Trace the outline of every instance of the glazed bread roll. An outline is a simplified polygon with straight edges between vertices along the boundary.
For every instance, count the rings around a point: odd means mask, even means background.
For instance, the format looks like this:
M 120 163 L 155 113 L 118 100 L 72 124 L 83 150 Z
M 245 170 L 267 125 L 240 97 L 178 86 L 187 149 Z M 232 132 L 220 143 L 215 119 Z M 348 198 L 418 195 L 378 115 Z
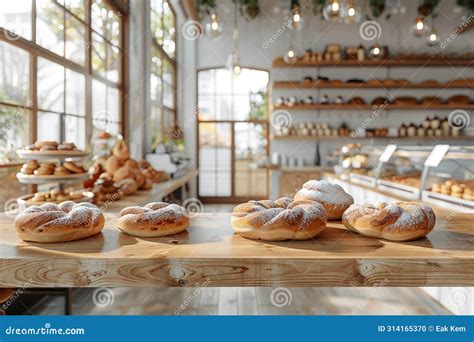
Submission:
M 336 220 L 341 219 L 343 213 L 350 205 L 354 203 L 354 200 L 352 196 L 346 193 L 342 187 L 336 184 L 325 181 L 310 180 L 304 184 L 302 188 L 296 194 L 294 198 L 295 201 L 308 200 L 315 201 L 323 205 L 326 211 L 328 221 L 329 220 Z
M 405 241 L 414 240 L 425 236 L 430 233 L 435 224 L 436 217 L 431 207 L 415 202 L 396 202 L 392 204 L 380 203 L 375 205 L 369 204 L 357 204 L 351 205 L 347 211 L 343 214 L 342 222 L 349 230 L 357 232 L 365 236 L 379 238 L 394 241 Z
M 179 233 L 187 229 L 189 225 L 189 216 L 187 210 L 180 206 L 175 204 L 170 204 L 163 202 L 154 202 L 148 204 L 143 207 L 135 206 L 125 208 L 120 212 L 119 227 L 125 234 L 141 237 L 157 237 L 170 235 Z
M 94 205 L 89 203 L 81 203 L 77 204 L 71 201 L 67 201 L 59 204 L 47 203 L 40 206 L 31 206 L 17 216 L 15 220 L 15 225 L 17 233 L 22 240 L 27 241 L 48 243 L 57 242 L 66 242 L 80 239 L 95 235 L 101 232 L 105 222 L 104 214 Z
M 303 240 L 312 238 L 319 234 L 326 226 L 327 219 L 324 207 L 318 203 L 313 201 L 294 201 L 289 198 L 285 197 L 274 201 L 269 200 L 259 201 L 252 201 L 236 206 L 233 211 L 231 222 L 235 232 L 246 238 L 257 239 L 272 241 L 279 241 L 292 239 L 297 240 Z

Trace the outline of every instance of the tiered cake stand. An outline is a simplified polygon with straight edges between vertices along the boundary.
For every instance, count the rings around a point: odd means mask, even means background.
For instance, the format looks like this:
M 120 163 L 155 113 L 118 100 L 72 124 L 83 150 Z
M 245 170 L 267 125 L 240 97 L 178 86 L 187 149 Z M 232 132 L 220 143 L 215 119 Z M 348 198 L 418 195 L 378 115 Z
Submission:
M 88 156 L 87 152 L 79 150 L 65 151 L 60 150 L 46 151 L 34 151 L 20 150 L 16 152 L 20 158 L 27 160 L 34 160 L 55 163 L 59 165 L 66 161 L 76 161 L 84 159 Z M 27 184 L 42 185 L 52 183 L 59 184 L 59 189 L 64 191 L 65 185 L 82 181 L 89 178 L 89 174 L 87 172 L 75 174 L 61 175 L 27 175 L 20 172 L 15 175 L 20 183 Z M 31 200 L 34 194 L 29 194 L 18 198 L 17 202 L 22 210 L 23 209 L 30 205 L 43 203 L 34 201 Z M 80 202 L 90 202 L 94 196 L 91 192 L 84 191 L 82 198 L 76 199 L 73 201 Z M 54 201 L 46 201 L 49 203 L 57 203 Z

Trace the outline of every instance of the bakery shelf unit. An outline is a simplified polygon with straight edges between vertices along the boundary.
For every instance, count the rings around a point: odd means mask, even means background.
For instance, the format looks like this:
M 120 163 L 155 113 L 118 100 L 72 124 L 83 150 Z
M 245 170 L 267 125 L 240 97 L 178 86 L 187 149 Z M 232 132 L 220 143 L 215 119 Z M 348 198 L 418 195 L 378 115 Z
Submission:
M 437 118 L 446 121 L 454 111 L 466 112 L 471 122 L 474 118 L 474 60 L 421 55 L 413 58 L 399 56 L 391 59 L 358 61 L 349 59 L 332 62 L 326 61 L 314 63 L 301 59 L 291 64 L 287 63 L 280 57 L 273 61 L 271 73 L 271 104 L 272 119 L 277 125 L 279 116 L 286 119 L 289 114 L 291 120 L 283 120 L 279 122 L 289 122 L 292 127 L 282 130 L 272 124 L 270 139 L 270 150 L 272 154 L 292 157 L 302 161 L 302 166 L 325 164 L 329 151 L 351 142 L 369 145 L 395 143 L 412 146 L 424 143 L 431 145 L 443 143 L 454 145 L 471 145 L 474 140 L 474 130 L 470 127 L 448 133 L 430 132 L 417 129 L 423 126 L 424 121 Z M 300 126 L 310 127 L 319 126 L 331 128 L 331 134 L 297 132 Z M 415 134 L 402 134 L 403 127 L 417 127 Z M 357 135 L 343 136 L 349 131 L 356 131 Z M 455 76 L 460 74 L 464 77 Z
M 58 165 L 68 161 L 80 161 L 88 157 L 88 152 L 76 150 L 70 151 L 61 151 L 57 150 L 51 151 L 32 151 L 20 150 L 16 152 L 20 158 L 32 161 L 32 160 L 51 163 Z M 89 174 L 87 172 L 74 174 L 74 173 L 63 175 L 27 175 L 20 172 L 16 175 L 18 182 L 25 184 L 34 185 L 59 184 L 59 190 L 64 190 L 66 185 L 81 182 L 89 178 Z M 29 200 L 32 195 L 26 195 L 18 198 L 17 202 L 22 209 L 27 205 Z M 90 201 L 92 197 L 84 195 L 81 201 Z
M 474 146 L 452 146 L 445 144 L 432 147 L 424 146 L 405 146 L 389 145 L 385 147 L 363 147 L 357 152 L 359 160 L 363 159 L 366 163 L 363 168 L 357 169 L 343 168 L 340 164 L 344 165 L 343 160 L 349 157 L 341 158 L 340 163 L 334 167 L 337 175 L 342 179 L 387 193 L 408 200 L 421 200 L 425 203 L 429 203 L 437 206 L 474 213 Z

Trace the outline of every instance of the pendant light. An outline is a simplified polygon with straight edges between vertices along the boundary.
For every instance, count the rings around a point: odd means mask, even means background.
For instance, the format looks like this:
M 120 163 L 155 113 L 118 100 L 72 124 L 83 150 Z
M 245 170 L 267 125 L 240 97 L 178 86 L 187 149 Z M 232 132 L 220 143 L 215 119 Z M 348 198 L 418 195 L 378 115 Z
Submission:
M 301 13 L 301 7 L 298 1 L 296 0 L 292 0 L 291 3 L 291 9 L 290 7 L 291 12 L 291 16 L 290 20 L 291 24 L 291 29 L 300 30 L 302 30 L 304 22 L 304 20 Z
M 290 45 L 290 47 L 283 57 L 284 61 L 288 64 L 292 64 L 296 62 L 297 61 L 297 57 L 295 52 L 293 48 Z
M 221 36 L 223 31 L 223 23 L 222 21 L 218 15 L 216 10 L 214 9 L 211 13 L 209 19 L 209 20 L 205 25 L 205 31 L 207 36 L 211 38 L 217 38 Z
M 241 68 L 238 56 L 239 49 L 238 48 L 239 33 L 238 30 L 238 13 L 237 0 L 235 3 L 234 21 L 233 44 L 233 49 L 231 54 L 229 55 L 227 63 L 227 67 L 234 77 L 240 75 L 242 68 Z
M 323 17 L 327 20 L 334 23 L 341 22 L 343 18 L 343 14 L 344 10 L 342 2 L 339 0 L 327 0 L 324 6 L 323 11 Z
M 360 6 L 357 6 L 355 0 L 348 0 L 347 7 L 345 10 L 344 17 L 344 21 L 349 24 L 355 23 L 359 23 L 362 17 L 362 12 Z
M 434 16 L 431 21 L 431 24 L 430 31 L 427 36 L 426 41 L 428 46 L 435 46 L 440 42 L 440 38 L 434 26 Z
M 412 31 L 416 38 L 417 37 L 422 37 L 428 34 L 428 28 L 426 22 L 426 17 L 422 15 L 419 15 L 416 17 L 415 24 L 412 28 Z

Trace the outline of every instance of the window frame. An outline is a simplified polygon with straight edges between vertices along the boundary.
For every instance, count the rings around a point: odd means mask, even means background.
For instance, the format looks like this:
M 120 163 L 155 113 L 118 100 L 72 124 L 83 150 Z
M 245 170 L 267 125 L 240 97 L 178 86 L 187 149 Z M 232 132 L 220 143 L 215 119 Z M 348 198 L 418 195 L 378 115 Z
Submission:
M 84 44 L 84 66 L 46 48 L 37 43 L 37 11 L 36 0 L 31 0 L 31 40 L 18 36 L 11 40 L 13 34 L 3 27 L 0 27 L 0 41 L 4 42 L 29 53 L 29 85 L 28 100 L 26 105 L 21 105 L 0 101 L 0 105 L 29 110 L 29 144 L 34 143 L 37 139 L 38 117 L 39 112 L 50 112 L 60 115 L 60 137 L 65 138 L 65 121 L 67 116 L 72 116 L 65 109 L 61 112 L 38 107 L 38 59 L 41 58 L 65 68 L 83 75 L 85 79 L 84 99 L 85 137 L 86 147 L 90 142 L 92 134 L 92 121 L 93 117 L 92 108 L 93 97 L 92 92 L 92 81 L 96 80 L 110 87 L 117 89 L 119 94 L 119 115 L 121 132 L 126 140 L 128 136 L 127 107 L 127 98 L 126 94 L 128 89 L 126 68 L 127 62 L 127 56 L 125 48 L 127 44 L 128 13 L 112 0 L 101 0 L 116 13 L 120 20 L 119 37 L 119 77 L 117 82 L 112 81 L 94 71 L 92 67 L 92 50 L 90 46 L 92 42 L 92 34 L 93 30 L 92 25 L 91 12 L 93 0 L 84 0 L 85 16 L 83 20 L 65 6 L 55 1 L 55 5 L 64 11 L 64 18 L 71 16 L 80 21 L 84 26 L 85 31 Z M 65 51 L 66 37 L 66 26 L 64 32 L 63 51 Z M 66 94 L 66 82 L 64 78 L 64 94 Z
M 150 89 L 150 116 L 154 106 L 161 111 L 160 126 L 161 135 L 166 139 L 166 135 L 173 132 L 165 132 L 165 112 L 172 113 L 172 131 L 176 130 L 178 126 L 177 85 L 178 81 L 177 72 L 178 38 L 177 29 L 177 15 L 172 3 L 168 0 L 161 0 L 167 3 L 170 10 L 173 14 L 173 25 L 175 30 L 174 39 L 175 45 L 174 56 L 170 56 L 164 49 L 162 44 L 159 43 L 157 38 L 153 36 L 153 32 L 151 31 L 153 10 L 150 3 L 150 29 L 151 43 L 150 64 L 151 68 L 149 77 L 151 77 L 153 66 L 154 49 L 158 52 L 158 56 L 161 60 L 161 75 L 157 77 L 161 78 L 161 88 L 159 100 L 151 100 L 151 86 Z M 172 73 L 172 85 L 166 82 L 168 86 L 171 86 L 173 106 L 172 108 L 164 104 L 164 88 L 163 73 L 164 59 L 170 64 Z M 148 139 L 150 144 L 154 143 L 151 140 L 153 135 L 151 133 Z

